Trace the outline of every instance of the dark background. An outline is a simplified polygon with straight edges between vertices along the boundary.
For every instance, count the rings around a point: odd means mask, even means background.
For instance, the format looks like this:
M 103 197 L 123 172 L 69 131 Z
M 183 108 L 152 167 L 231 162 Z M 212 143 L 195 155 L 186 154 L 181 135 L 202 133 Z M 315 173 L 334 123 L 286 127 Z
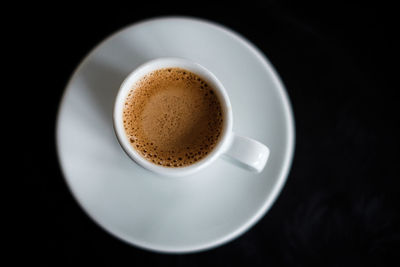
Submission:
M 365 5 L 340 5 L 335 2 L 316 5 L 305 5 L 302 0 L 296 5 L 278 1 L 268 1 L 234 8 L 221 4 L 206 5 L 202 3 L 173 5 L 167 1 L 160 5 L 150 2 L 148 6 L 122 5 L 109 1 L 89 8 L 78 4 L 47 6 L 32 5 L 3 11 L 12 15 L 11 24 L 21 20 L 23 25 L 14 28 L 10 44 L 21 49 L 23 70 L 29 69 L 26 88 L 20 95 L 21 115 L 25 117 L 20 137 L 24 144 L 23 165 L 20 165 L 23 208 L 20 212 L 24 226 L 18 248 L 22 253 L 17 259 L 25 259 L 43 266 L 64 264 L 75 265 L 85 260 L 89 263 L 109 263 L 113 265 L 150 266 L 204 266 L 209 264 L 259 266 L 388 266 L 395 255 L 400 253 L 399 188 L 399 87 L 396 81 L 399 69 L 396 55 L 398 48 L 395 42 L 399 35 L 398 20 L 394 7 L 383 4 Z M 67 189 L 58 164 L 54 138 L 57 109 L 66 83 L 78 64 L 91 49 L 110 34 L 129 24 L 145 19 L 164 15 L 186 15 L 208 19 L 224 25 L 242 34 L 264 52 L 281 76 L 292 102 L 296 124 L 296 148 L 293 164 L 286 186 L 270 211 L 249 231 L 230 243 L 209 251 L 184 255 L 169 255 L 155 253 L 136 248 L 119 241 L 102 230 L 81 210 Z

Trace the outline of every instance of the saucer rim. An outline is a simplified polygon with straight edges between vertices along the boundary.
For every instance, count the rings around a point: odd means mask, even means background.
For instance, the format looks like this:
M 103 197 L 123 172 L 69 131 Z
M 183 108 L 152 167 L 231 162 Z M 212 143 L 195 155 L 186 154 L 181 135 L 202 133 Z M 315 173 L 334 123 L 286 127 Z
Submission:
M 148 18 L 125 26 L 109 35 L 92 48 L 80 61 L 78 65 L 76 66 L 64 88 L 59 105 L 56 118 L 56 125 L 55 138 L 57 157 L 63 178 L 74 199 L 87 216 L 97 225 L 106 232 L 127 244 L 153 252 L 178 254 L 199 252 L 212 249 L 225 244 L 240 236 L 256 224 L 268 211 L 273 205 L 283 188 L 289 175 L 295 152 L 295 121 L 291 103 L 287 92 L 283 82 L 275 69 L 266 56 L 252 43 L 246 38 L 240 34 L 219 23 L 202 18 L 189 16 L 159 16 Z M 150 23 L 174 20 L 192 21 L 205 24 L 229 36 L 249 50 L 270 74 L 273 81 L 277 88 L 279 96 L 282 101 L 285 119 L 285 125 L 287 129 L 285 140 L 287 140 L 283 163 L 278 173 L 277 178 L 269 195 L 267 195 L 265 201 L 259 210 L 249 217 L 246 222 L 235 230 L 224 236 L 199 244 L 182 246 L 183 247 L 173 246 L 170 247 L 137 240 L 133 237 L 115 229 L 109 229 L 107 225 L 102 223 L 83 203 L 74 189 L 68 177 L 68 172 L 65 166 L 64 159 L 61 153 L 60 128 L 60 115 L 63 108 L 68 90 L 74 80 L 85 64 L 96 51 L 107 42 L 119 34 L 133 27 L 138 27 Z

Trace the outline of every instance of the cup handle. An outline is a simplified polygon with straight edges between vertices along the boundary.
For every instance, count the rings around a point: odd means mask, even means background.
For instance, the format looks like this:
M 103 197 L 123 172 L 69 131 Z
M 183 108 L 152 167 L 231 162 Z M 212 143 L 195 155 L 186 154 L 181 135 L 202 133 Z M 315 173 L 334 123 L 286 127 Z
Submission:
M 250 138 L 237 135 L 234 133 L 232 133 L 230 145 L 224 154 L 226 158 L 243 168 L 258 173 L 262 171 L 268 159 L 270 152 L 268 147 L 261 143 L 257 141 Z

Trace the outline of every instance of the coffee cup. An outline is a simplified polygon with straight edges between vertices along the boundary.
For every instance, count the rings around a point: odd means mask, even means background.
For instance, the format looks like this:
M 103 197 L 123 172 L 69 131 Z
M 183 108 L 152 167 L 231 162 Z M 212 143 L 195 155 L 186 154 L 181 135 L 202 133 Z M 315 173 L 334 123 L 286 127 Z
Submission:
M 113 114 L 113 125 L 118 142 L 129 157 L 140 166 L 154 173 L 167 176 L 186 176 L 197 172 L 205 168 L 222 156 L 238 166 L 257 173 L 261 172 L 265 166 L 270 153 L 267 146 L 253 139 L 238 135 L 232 131 L 233 120 L 232 107 L 227 93 L 224 87 L 214 74 L 199 64 L 190 60 L 182 58 L 168 58 L 155 59 L 143 64 L 131 72 L 121 84 L 115 102 Z M 205 101 L 209 101 L 209 106 L 216 107 L 210 111 L 205 109 L 203 118 L 209 119 L 207 130 L 216 137 L 207 143 L 207 139 L 204 146 L 192 146 L 202 150 L 197 151 L 187 146 L 187 150 L 183 157 L 187 156 L 187 161 L 179 156 L 174 159 L 174 149 L 168 151 L 167 159 L 161 160 L 161 157 L 147 152 L 143 147 L 157 148 L 157 143 L 149 142 L 142 144 L 139 150 L 140 137 L 130 136 L 129 126 L 139 130 L 145 124 L 135 121 L 128 125 L 126 121 L 127 100 L 136 98 L 135 93 L 139 91 L 141 81 L 150 77 L 157 84 L 157 79 L 166 79 L 168 73 L 170 81 L 173 74 L 180 84 L 188 84 L 185 79 L 190 80 L 192 84 L 198 83 L 199 90 L 210 93 L 204 93 Z M 152 137 L 162 142 L 162 138 L 171 138 L 167 134 L 161 135 L 162 131 L 157 127 L 164 127 L 166 122 L 162 116 L 167 120 L 179 121 L 178 125 L 171 123 L 167 133 L 174 132 L 174 127 L 183 127 L 182 118 L 175 119 L 171 116 L 177 113 L 164 108 L 164 115 L 159 112 L 147 112 L 144 118 L 153 122 L 157 121 L 163 124 L 152 123 L 145 132 L 149 133 L 153 131 L 161 134 L 160 136 Z M 175 90 L 174 97 L 176 101 L 171 104 L 176 108 L 194 116 L 202 113 L 198 110 L 200 105 L 194 105 L 187 101 L 180 101 Z M 190 128 L 192 132 L 184 136 L 195 138 L 191 142 L 200 143 L 196 141 L 204 133 L 196 130 L 196 126 L 189 116 L 186 123 L 192 123 Z M 164 103 L 151 102 L 151 94 L 147 93 L 140 97 L 142 111 L 144 106 L 152 105 L 156 108 Z M 158 101 L 168 101 L 168 97 L 158 97 Z M 180 147 L 179 139 L 174 139 L 175 144 Z M 199 119 L 199 127 L 206 124 Z M 184 108 L 178 107 L 184 103 L 188 103 Z M 195 91 L 197 98 L 203 96 Z M 190 95 L 185 94 L 186 98 L 190 99 Z M 135 114 L 135 109 L 129 115 Z M 222 117 L 216 120 L 217 115 Z M 211 99 L 211 94 L 216 96 Z M 171 107 L 169 102 L 166 107 Z M 160 91 L 156 92 L 160 96 Z

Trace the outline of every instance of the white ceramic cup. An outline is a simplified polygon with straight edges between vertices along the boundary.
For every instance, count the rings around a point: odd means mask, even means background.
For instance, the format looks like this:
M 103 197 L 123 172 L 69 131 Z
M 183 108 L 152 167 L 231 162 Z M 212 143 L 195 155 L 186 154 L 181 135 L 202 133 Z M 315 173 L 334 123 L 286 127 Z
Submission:
M 231 103 L 224 87 L 221 83 L 209 70 L 195 62 L 181 58 L 160 58 L 150 61 L 140 66 L 131 72 L 126 78 L 121 85 L 115 101 L 113 119 L 115 132 L 118 140 L 123 149 L 131 159 L 144 168 L 155 173 L 168 176 L 185 176 L 201 170 L 208 166 L 223 154 L 232 162 L 243 168 L 256 172 L 261 172 L 265 165 L 269 156 L 269 149 L 264 144 L 249 138 L 240 136 L 233 133 L 232 128 L 233 120 Z M 174 168 L 157 165 L 147 160 L 138 153 L 132 146 L 125 132 L 123 121 L 123 110 L 126 97 L 137 81 L 147 74 L 155 70 L 165 68 L 172 68 L 175 67 L 185 69 L 197 75 L 206 81 L 214 90 L 222 106 L 224 120 L 220 138 L 218 143 L 211 152 L 207 156 L 193 164 L 183 167 Z

